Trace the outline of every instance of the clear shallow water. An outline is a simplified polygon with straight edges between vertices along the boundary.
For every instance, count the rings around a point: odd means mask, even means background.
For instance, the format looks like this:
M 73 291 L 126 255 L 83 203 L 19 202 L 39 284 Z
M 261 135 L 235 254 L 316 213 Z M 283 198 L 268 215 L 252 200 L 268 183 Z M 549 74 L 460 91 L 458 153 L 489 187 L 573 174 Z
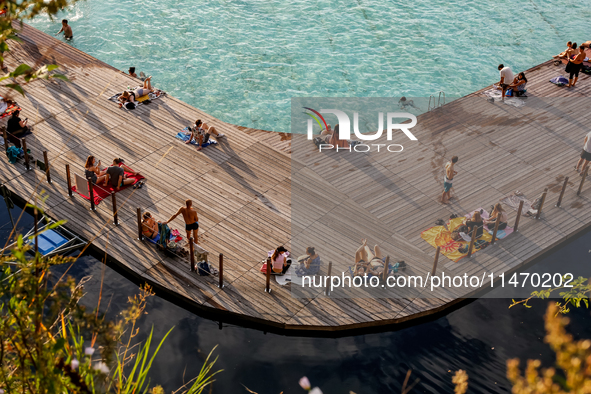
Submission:
M 365 96 L 369 97 L 428 96 L 442 90 L 449 96 L 466 95 L 498 80 L 497 64 L 504 63 L 519 72 L 542 62 L 564 49 L 567 40 L 582 42 L 590 39 L 588 25 L 591 15 L 587 0 L 532 0 L 528 1 L 496 0 L 468 1 L 420 0 L 411 2 L 367 0 L 354 0 L 314 2 L 299 0 L 287 2 L 260 0 L 243 1 L 203 0 L 84 0 L 59 15 L 55 22 L 41 16 L 32 22 L 33 26 L 48 33 L 58 32 L 61 18 L 69 19 L 74 32 L 74 46 L 122 70 L 132 66 L 154 76 L 154 83 L 178 98 L 225 121 L 249 127 L 286 132 L 290 131 L 290 98 L 296 96 Z
M 540 359 L 545 367 L 553 364 L 553 354 L 543 342 L 544 332 L 543 323 L 546 301 L 533 302 L 533 309 L 517 308 L 507 309 L 512 294 L 496 291 L 497 297 L 477 300 L 436 320 L 395 331 L 336 339 L 288 337 L 225 324 L 220 331 L 217 323 L 200 317 L 159 297 L 152 297 L 148 303 L 147 314 L 141 321 L 140 341 L 154 326 L 155 340 L 159 341 L 171 327 L 175 327 L 159 354 L 151 371 L 151 381 L 163 385 L 167 393 L 183 385 L 183 376 L 191 377 L 197 374 L 206 355 L 217 344 L 218 368 L 224 369 L 213 386 L 213 393 L 246 393 L 242 385 L 261 394 L 280 393 L 303 394 L 297 383 L 300 377 L 306 375 L 327 394 L 353 392 L 366 394 L 399 393 L 407 369 L 413 369 L 413 378 L 420 378 L 420 382 L 411 393 L 452 393 L 453 387 L 451 383 L 452 371 L 465 368 L 470 377 L 470 393 L 488 393 L 511 392 L 506 376 L 506 359 L 517 357 L 524 361 L 529 358 Z M 87 275 L 93 276 L 85 286 L 84 304 L 93 307 L 97 305 L 101 274 L 104 268 L 103 299 L 111 301 L 108 314 L 112 319 L 124 307 L 129 296 L 137 293 L 137 286 L 93 257 L 84 255 L 70 270 L 70 274 L 79 279 Z M 527 269 L 531 272 L 550 270 L 561 272 L 573 266 L 588 266 L 591 261 L 591 231 Z M 591 316 L 588 309 L 574 309 L 569 316 L 571 320 L 570 331 L 576 339 L 591 338 Z M 0 201 L 0 225 L 8 222 L 6 207 Z M 31 215 L 24 214 L 21 228 L 28 230 L 33 224 Z M 0 242 L 8 236 L 6 227 L 0 227 Z M 59 274 L 67 267 L 59 266 L 54 269 Z M 15 219 L 21 211 L 17 208 L 13 212 Z

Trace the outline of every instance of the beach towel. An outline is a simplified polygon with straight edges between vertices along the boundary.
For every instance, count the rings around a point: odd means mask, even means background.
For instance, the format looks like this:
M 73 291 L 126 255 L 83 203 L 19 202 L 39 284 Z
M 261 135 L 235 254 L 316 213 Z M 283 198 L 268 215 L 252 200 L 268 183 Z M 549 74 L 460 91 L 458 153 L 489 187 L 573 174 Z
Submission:
M 186 127 L 176 135 L 175 138 L 180 139 L 180 140 L 185 142 L 189 140 L 191 133 L 191 132 L 188 127 Z M 217 144 L 217 141 L 210 138 L 207 143 L 202 144 L 202 147 L 206 147 L 210 145 L 214 145 Z M 191 144 L 196 145 L 197 145 L 197 142 L 194 138 L 191 142 Z
M 550 82 L 558 86 L 561 86 L 568 85 L 569 82 L 567 78 L 563 76 L 558 76 L 551 79 Z
M 531 216 L 536 214 L 538 211 L 532 208 L 532 203 L 526 198 L 524 194 L 519 191 L 516 191 L 500 200 L 500 202 L 509 206 L 515 211 L 517 211 L 520 205 L 520 201 L 524 201 L 522 212 L 522 216 Z
M 110 183 L 105 187 L 101 181 L 99 185 L 93 185 L 94 202 L 96 206 L 104 199 L 109 197 L 112 192 L 118 192 Z M 120 188 L 119 191 L 123 190 L 131 186 L 141 180 L 146 178 L 141 175 L 134 175 L 131 172 L 125 171 L 125 175 L 127 175 L 127 178 L 134 179 L 134 183 Z M 79 193 L 77 190 L 76 186 L 72 186 L 72 191 L 77 193 L 87 200 L 91 200 L 89 196 L 85 194 L 87 192 Z
M 502 102 L 502 90 L 493 88 L 485 91 L 483 93 L 490 101 L 495 102 Z M 525 100 L 517 97 L 507 97 L 506 95 L 504 103 L 518 108 L 525 105 Z
M 447 229 L 443 226 L 434 226 L 422 232 L 421 237 L 427 242 L 435 248 L 440 247 L 440 253 L 455 262 L 457 262 L 467 256 L 467 252 L 469 247 L 469 241 L 463 240 L 454 241 L 451 236 L 451 232 L 456 228 L 461 225 L 465 218 L 470 218 L 475 211 L 484 211 L 481 215 L 483 219 L 488 219 L 489 216 L 487 212 L 481 208 L 479 208 L 463 216 L 449 220 L 447 224 Z M 484 249 L 492 240 L 492 236 L 493 230 L 489 230 L 486 226 L 482 236 L 475 243 L 472 255 L 479 250 Z M 513 232 L 513 228 L 508 226 L 503 230 L 497 231 L 497 239 L 504 238 Z
M 136 97 L 134 101 L 136 105 L 136 107 L 140 105 L 145 104 L 145 101 L 150 100 L 154 100 L 162 97 L 166 95 L 166 92 L 159 90 L 152 92 L 146 95 L 140 97 Z M 119 104 L 118 98 L 122 95 L 123 92 L 114 95 L 108 98 L 108 100 Z M 142 88 L 142 85 L 132 89 L 128 89 L 129 92 L 134 92 L 138 88 Z M 157 91 L 161 94 L 158 97 L 156 94 Z M 121 107 L 128 110 L 125 106 Z
M 15 111 L 21 111 L 21 107 L 20 107 L 16 104 L 12 104 L 7 107 L 7 109 L 1 114 L 0 115 L 0 119 L 2 119 L 10 115 Z

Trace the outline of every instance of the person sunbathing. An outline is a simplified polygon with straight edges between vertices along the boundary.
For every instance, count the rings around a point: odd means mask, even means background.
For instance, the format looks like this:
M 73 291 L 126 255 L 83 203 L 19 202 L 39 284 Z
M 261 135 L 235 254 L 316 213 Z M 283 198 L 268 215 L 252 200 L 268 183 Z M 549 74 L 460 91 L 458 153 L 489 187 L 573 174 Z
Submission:
M 470 219 L 465 219 L 463 223 L 465 225 L 468 227 L 468 231 L 466 234 L 471 237 L 473 232 L 473 229 L 476 228 L 476 238 L 480 238 L 483 234 L 484 222 L 479 211 L 475 211 Z
M 120 107 L 128 103 L 134 103 L 138 98 L 146 95 L 150 93 L 155 93 L 158 98 L 161 94 L 160 90 L 154 89 L 151 84 L 151 75 L 143 81 L 143 87 L 136 88 L 135 90 L 131 92 L 126 90 L 117 99 L 120 103 Z
M 296 275 L 300 276 L 307 275 L 313 275 L 317 274 L 320 268 L 321 260 L 320 262 L 320 257 L 316 252 L 314 247 L 307 247 L 306 252 L 307 257 L 306 257 L 297 261 L 301 264 L 296 268 Z
M 106 169 L 106 174 L 107 178 L 105 184 L 109 183 L 115 190 L 119 191 L 121 187 L 130 185 L 134 183 L 135 179 L 131 178 L 127 178 L 124 170 L 121 166 L 123 165 L 135 175 L 139 175 L 139 172 L 132 171 L 129 167 L 125 166 L 124 161 L 119 158 L 113 159 L 113 164 Z
M 489 219 L 485 219 L 484 222 L 487 226 L 489 230 L 493 230 L 498 220 L 499 222 L 498 230 L 504 230 L 507 226 L 508 218 L 501 205 L 501 203 L 496 203 L 494 206 L 492 211 L 489 216 Z
M 381 250 L 379 246 L 375 244 L 373 254 L 371 253 L 367 244 L 367 240 L 363 238 L 362 244 L 355 253 L 355 266 L 353 272 L 354 276 L 362 276 L 366 274 L 371 274 L 375 276 L 379 276 L 383 274 L 386 267 L 388 267 L 390 257 L 388 255 L 383 259 Z
M 205 123 L 204 123 L 199 119 L 195 121 L 194 127 L 190 128 L 191 134 L 188 141 L 186 141 L 186 144 L 190 144 L 195 138 L 198 144 L 197 150 L 202 150 L 202 146 L 208 142 L 211 135 L 213 135 L 217 139 L 226 136 L 222 133 L 218 132 L 214 126 L 209 126 Z
M 85 178 L 90 180 L 93 184 L 97 184 L 100 182 L 104 181 L 103 186 L 107 187 L 107 179 L 106 170 L 101 171 L 100 167 L 101 165 L 101 161 L 96 162 L 96 158 L 92 155 L 87 157 L 85 165 Z
M 155 239 L 159 232 L 158 227 L 158 223 L 152 216 L 149 212 L 145 212 L 143 216 L 142 225 L 142 231 L 143 235 L 151 239 Z

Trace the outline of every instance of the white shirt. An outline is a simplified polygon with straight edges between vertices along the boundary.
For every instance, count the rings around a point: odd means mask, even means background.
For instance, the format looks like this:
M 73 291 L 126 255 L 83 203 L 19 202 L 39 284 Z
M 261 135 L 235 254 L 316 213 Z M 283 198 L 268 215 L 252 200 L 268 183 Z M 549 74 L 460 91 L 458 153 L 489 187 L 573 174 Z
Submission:
M 586 137 L 587 139 L 587 140 L 584 146 L 584 150 L 589 153 L 591 153 L 591 132 L 589 132 Z
M 507 84 L 508 85 L 513 83 L 514 77 L 512 70 L 508 67 L 504 67 L 504 68 L 500 70 L 500 75 L 503 79 L 503 84 Z

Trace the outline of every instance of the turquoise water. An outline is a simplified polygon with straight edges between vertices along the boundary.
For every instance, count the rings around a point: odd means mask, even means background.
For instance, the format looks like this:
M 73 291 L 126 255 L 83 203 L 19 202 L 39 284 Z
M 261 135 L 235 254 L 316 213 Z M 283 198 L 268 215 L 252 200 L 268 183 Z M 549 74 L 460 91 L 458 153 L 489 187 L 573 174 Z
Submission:
M 345 96 L 390 97 L 404 96 L 425 97 L 443 90 L 449 96 L 466 95 L 498 80 L 497 64 L 504 63 L 518 72 L 540 63 L 562 50 L 568 40 L 580 42 L 591 40 L 588 27 L 591 11 L 587 0 L 533 0 L 527 1 L 491 0 L 469 1 L 421 0 L 411 2 L 366 0 L 319 1 L 219 0 L 84 0 L 57 17 L 70 19 L 75 38 L 72 45 L 122 70 L 132 66 L 154 76 L 154 83 L 182 100 L 225 121 L 249 127 L 290 132 L 290 98 L 296 96 Z M 60 29 L 60 22 L 39 16 L 31 25 L 50 34 Z

